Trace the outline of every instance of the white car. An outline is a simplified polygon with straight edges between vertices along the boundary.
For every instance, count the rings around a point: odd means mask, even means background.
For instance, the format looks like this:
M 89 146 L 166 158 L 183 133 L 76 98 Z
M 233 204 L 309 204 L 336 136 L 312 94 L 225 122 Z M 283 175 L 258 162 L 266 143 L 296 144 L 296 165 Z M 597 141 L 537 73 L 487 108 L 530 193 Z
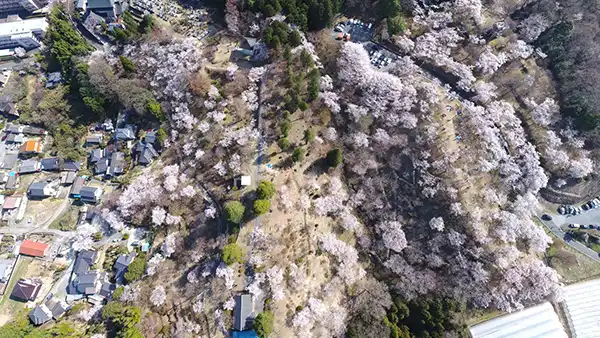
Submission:
M 343 31 L 342 27 L 338 25 L 338 27 L 337 25 L 334 29 L 334 31 L 338 32 L 342 32 Z

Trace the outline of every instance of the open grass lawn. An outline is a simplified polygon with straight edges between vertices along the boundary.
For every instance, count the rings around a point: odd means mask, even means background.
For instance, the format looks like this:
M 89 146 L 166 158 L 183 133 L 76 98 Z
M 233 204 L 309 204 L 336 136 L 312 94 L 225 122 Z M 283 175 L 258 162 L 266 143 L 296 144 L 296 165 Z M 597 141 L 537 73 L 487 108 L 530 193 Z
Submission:
M 54 229 L 65 231 L 71 231 L 76 229 L 79 213 L 79 209 L 75 206 L 71 205 L 65 213 L 53 222 L 50 224 L 49 228 Z

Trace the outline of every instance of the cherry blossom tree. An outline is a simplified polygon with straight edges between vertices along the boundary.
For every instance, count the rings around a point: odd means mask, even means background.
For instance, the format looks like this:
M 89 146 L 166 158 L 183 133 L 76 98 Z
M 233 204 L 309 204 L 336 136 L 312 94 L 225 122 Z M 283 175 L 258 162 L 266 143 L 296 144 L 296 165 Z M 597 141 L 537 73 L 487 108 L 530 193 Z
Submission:
M 164 287 L 161 285 L 153 289 L 149 299 L 152 304 L 157 307 L 162 305 L 165 303 L 166 299 L 166 293 Z

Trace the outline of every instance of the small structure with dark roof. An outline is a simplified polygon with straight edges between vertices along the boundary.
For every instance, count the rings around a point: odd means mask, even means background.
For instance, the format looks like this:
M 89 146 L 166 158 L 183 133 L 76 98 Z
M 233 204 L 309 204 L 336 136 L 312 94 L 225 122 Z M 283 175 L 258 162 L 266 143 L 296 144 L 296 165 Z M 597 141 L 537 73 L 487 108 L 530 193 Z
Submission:
M 51 196 L 49 195 L 49 191 L 47 188 L 48 184 L 45 182 L 35 182 L 30 185 L 30 186 L 28 190 L 28 195 L 30 199 L 41 199 Z
M 157 138 L 157 132 L 155 131 L 151 131 L 147 133 L 146 134 L 144 138 L 144 142 L 150 144 L 154 144 Z
M 42 304 L 37 306 L 30 312 L 29 317 L 33 324 L 38 326 L 43 324 L 51 320 L 52 318 L 52 313 L 45 304 Z
M 115 284 L 110 283 L 105 281 L 106 282 L 103 282 L 99 292 L 99 295 L 105 298 L 110 298 L 113 292 L 116 288 Z
M 45 159 L 41 159 L 41 169 L 47 171 L 52 171 L 59 170 L 60 168 L 59 162 L 58 158 L 43 158 Z
M 96 271 L 92 271 L 91 268 L 95 263 L 98 257 L 96 252 L 88 250 L 84 250 L 79 252 L 75 261 L 73 271 L 71 276 L 71 280 L 67 287 L 67 293 L 72 295 L 75 294 L 91 295 L 96 293 L 98 277 L 98 273 Z
M 30 301 L 34 301 L 42 287 L 42 282 L 40 280 L 27 279 L 23 278 L 18 281 L 13 290 L 10 296 L 10 298 L 15 300 L 27 302 Z
M 47 74 L 46 79 L 46 88 L 53 88 L 62 83 L 62 77 L 61 72 L 52 72 Z
M 81 161 L 65 160 L 63 166 L 62 165 L 62 170 L 67 171 L 75 171 L 75 172 L 79 170 L 82 164 L 82 162 Z
M 47 131 L 41 128 L 27 125 L 23 127 L 23 133 L 31 135 L 41 136 L 46 135 L 49 133 Z
M 109 166 L 109 160 L 106 158 L 102 158 L 102 159 L 96 162 L 94 166 L 94 174 L 97 175 L 106 174 L 107 170 Z
M 252 295 L 248 294 L 243 294 L 235 297 L 236 304 L 234 311 L 234 329 L 238 331 L 244 331 L 252 328 L 254 319 L 255 318 L 253 302 Z
M 80 189 L 80 200 L 84 202 L 93 203 L 97 203 L 102 195 L 103 192 L 101 188 L 95 187 L 85 186 Z
M 0 114 L 8 115 L 10 117 L 18 117 L 19 113 L 16 108 L 15 104 L 9 101 L 4 100 L 0 100 Z

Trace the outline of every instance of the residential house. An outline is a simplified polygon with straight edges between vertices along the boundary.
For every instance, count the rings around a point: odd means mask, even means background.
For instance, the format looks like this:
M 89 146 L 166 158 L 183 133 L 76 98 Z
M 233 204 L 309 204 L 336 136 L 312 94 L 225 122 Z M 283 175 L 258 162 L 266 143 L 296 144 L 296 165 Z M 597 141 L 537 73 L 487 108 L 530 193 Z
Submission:
M 93 134 L 95 135 L 87 136 L 86 139 L 86 143 L 85 141 L 86 146 L 100 145 L 101 144 L 103 139 L 103 135 L 101 134 Z
M 97 149 L 94 149 L 90 152 L 89 163 L 96 163 L 102 159 L 104 158 L 104 149 L 99 148 L 95 148 Z
M 39 161 L 35 159 L 29 159 L 21 162 L 18 171 L 19 174 L 23 174 L 39 172 L 41 169 L 41 165 Z
M 107 171 L 109 166 L 109 159 L 105 158 L 103 158 L 101 159 L 95 163 L 94 168 L 94 173 L 95 175 L 106 174 Z
M 22 202 L 22 197 L 13 195 L 5 198 L 5 200 L 3 204 L 3 211 L 10 211 L 19 208 Z
M 50 296 L 46 302 L 44 303 L 51 312 L 54 319 L 57 320 L 60 318 L 71 308 L 67 303 L 62 300 L 57 299 L 56 297 Z
M 23 133 L 24 129 L 24 126 L 16 124 L 10 123 L 8 123 L 5 128 L 5 131 L 10 133 L 17 134 Z
M 79 171 L 80 167 L 81 167 L 82 163 L 81 161 L 65 160 L 63 164 L 62 169 L 64 171 L 72 171 L 74 172 Z
M 41 169 L 47 171 L 55 171 L 60 169 L 60 164 L 58 158 L 43 158 L 45 159 L 41 159 Z
M 118 141 L 127 141 L 134 140 L 136 139 L 135 134 L 132 128 L 117 128 L 115 131 L 115 139 Z
M 47 182 L 44 181 L 40 182 L 35 182 L 31 184 L 28 190 L 28 195 L 30 199 L 43 199 L 52 196 L 56 196 L 56 191 L 53 185 Z
M 67 288 L 67 294 L 75 294 L 92 295 L 96 293 L 98 281 L 98 274 L 96 271 L 92 271 L 91 268 L 95 263 L 98 257 L 97 252 L 86 250 L 84 250 L 79 252 L 75 261 L 70 283 Z
M 40 153 L 42 149 L 42 145 L 40 140 L 28 140 L 21 145 L 20 150 L 21 154 L 35 154 Z
M 128 255 L 124 254 L 119 255 L 114 264 L 113 268 L 115 272 L 115 280 L 119 283 L 121 283 L 123 279 L 124 275 L 127 271 L 128 266 L 132 263 L 136 256 L 136 252 L 133 252 L 129 254 Z
M 44 257 L 47 253 L 49 246 L 48 244 L 33 241 L 29 240 L 24 240 L 20 247 L 19 252 L 20 254 L 29 256 L 38 257 Z
M 97 203 L 100 199 L 101 196 L 103 192 L 102 189 L 95 187 L 85 186 L 80 189 L 80 197 L 81 201 L 87 202 L 90 203 Z
M 137 159 L 138 163 L 143 165 L 147 165 L 151 163 L 158 155 L 157 151 L 156 151 L 151 143 L 139 142 L 138 142 L 135 150 L 136 150 L 138 158 Z
M 23 143 L 25 139 L 23 134 L 17 134 L 11 133 L 7 135 L 5 142 L 8 144 L 19 144 Z
M 110 132 L 114 131 L 114 126 L 111 120 L 110 119 L 106 119 L 100 126 L 102 130 L 107 131 L 105 132 Z
M 127 7 L 127 2 L 119 0 L 88 0 L 86 5 L 87 13 L 93 12 L 110 22 L 116 21 L 117 17 L 122 14 Z
M 85 181 L 85 177 L 82 176 L 78 176 L 74 181 L 70 191 L 70 197 L 75 198 L 80 198 L 80 192 L 84 185 Z
M 12 171 L 8 173 L 8 176 L 4 188 L 7 190 L 13 190 L 19 188 L 20 178 L 19 174 L 13 171 Z
M 69 185 L 74 183 L 76 176 L 77 176 L 75 172 L 62 172 L 60 175 L 60 181 L 61 185 Z
M 99 292 L 99 296 L 100 296 L 106 299 L 110 298 L 113 292 L 116 288 L 116 286 L 115 284 L 104 281 L 102 284 L 102 285 Z
M 126 163 L 125 162 L 125 157 L 124 153 L 120 152 L 114 152 L 111 156 L 110 164 L 106 171 L 106 175 L 111 176 L 115 176 L 123 174 Z
M 6 153 L 3 158 L 0 167 L 2 169 L 10 170 L 14 168 L 18 159 L 18 154 L 16 153 Z
M 53 88 L 62 83 L 62 77 L 61 72 L 52 72 L 47 74 L 46 79 L 46 88 Z
M 38 326 L 43 324 L 51 320 L 52 318 L 52 313 L 45 304 L 41 304 L 37 306 L 30 312 L 29 317 L 33 324 Z
M 155 131 L 151 131 L 147 133 L 146 134 L 144 138 L 144 142 L 150 144 L 155 144 L 157 137 L 157 132 Z
M 248 294 L 243 294 L 235 297 L 236 304 L 234 311 L 234 330 L 240 331 L 244 331 L 252 328 L 255 316 L 252 295 Z
M 22 278 L 18 281 L 13 290 L 10 296 L 11 299 L 22 301 L 26 302 L 35 300 L 42 286 L 42 281 L 38 280 Z
M 23 133 L 31 135 L 40 136 L 44 136 L 48 134 L 49 133 L 45 130 L 41 128 L 27 125 L 23 127 Z
M 6 115 L 10 117 L 19 117 L 19 113 L 14 103 L 12 103 L 9 99 L 9 101 L 2 99 L 4 100 L 0 100 L 0 114 Z

